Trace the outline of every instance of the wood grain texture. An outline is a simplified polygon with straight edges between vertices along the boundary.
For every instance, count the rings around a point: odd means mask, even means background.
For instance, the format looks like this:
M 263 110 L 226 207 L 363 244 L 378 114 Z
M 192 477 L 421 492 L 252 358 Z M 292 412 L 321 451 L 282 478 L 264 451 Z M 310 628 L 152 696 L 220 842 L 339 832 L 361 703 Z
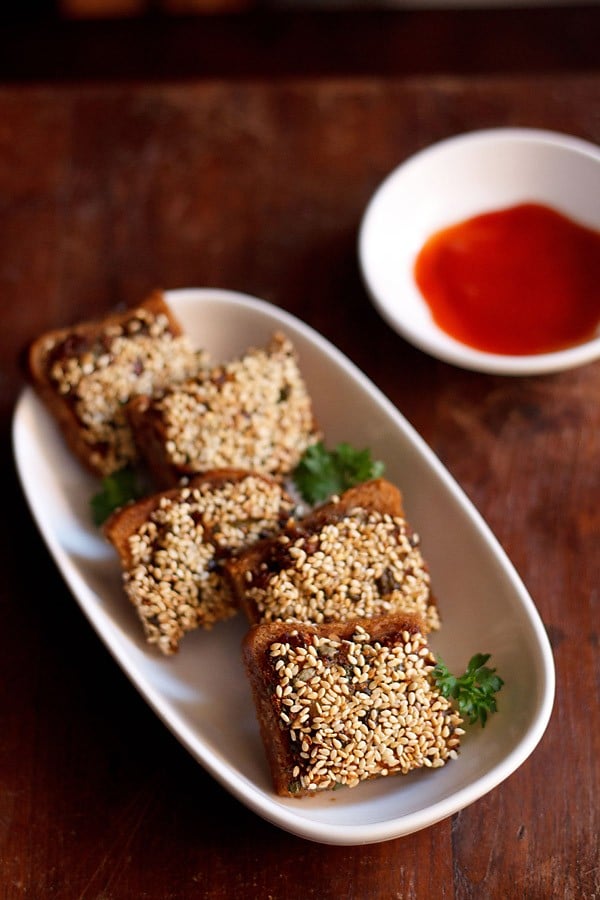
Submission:
M 508 379 L 465 372 L 427 358 L 388 329 L 369 304 L 356 267 L 356 233 L 365 203 L 384 175 L 411 152 L 450 134 L 491 125 L 528 125 L 563 130 L 600 143 L 600 80 L 592 74 L 466 78 L 448 76 L 202 81 L 184 84 L 3 87 L 0 91 L 0 290 L 4 310 L 0 338 L 3 483 L 10 513 L 0 521 L 3 574 L 0 601 L 0 866 L 4 896 L 72 898 L 349 898 L 600 897 L 598 790 L 600 746 L 598 645 L 600 396 L 600 363 L 544 378 Z M 374 380 L 424 436 L 487 519 L 530 589 L 550 634 L 559 677 L 555 709 L 548 731 L 532 757 L 507 782 L 450 820 L 398 841 L 349 849 L 315 845 L 278 831 L 239 805 L 201 770 L 151 713 L 94 636 L 41 544 L 16 484 L 8 440 L 9 417 L 20 386 L 19 352 L 39 331 L 135 302 L 151 288 L 212 285 L 251 292 L 295 313 L 336 343 Z

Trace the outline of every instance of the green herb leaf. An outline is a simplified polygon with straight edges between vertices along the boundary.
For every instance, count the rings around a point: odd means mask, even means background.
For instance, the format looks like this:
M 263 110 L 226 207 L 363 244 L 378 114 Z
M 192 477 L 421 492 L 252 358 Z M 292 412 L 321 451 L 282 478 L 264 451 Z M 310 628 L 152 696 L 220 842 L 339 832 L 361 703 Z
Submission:
M 308 447 L 293 474 L 293 480 L 304 500 L 312 504 L 325 500 L 333 494 L 338 494 L 355 485 L 382 475 L 385 467 L 382 462 L 373 460 L 369 449 L 357 450 L 347 443 L 339 443 L 333 450 L 328 450 L 321 441 Z
M 139 499 L 144 493 L 144 488 L 140 476 L 134 469 L 126 467 L 102 479 L 102 489 L 91 498 L 90 504 L 93 521 L 96 526 L 101 526 L 108 518 L 112 512 L 121 507 L 131 500 Z
M 494 695 L 499 692 L 504 683 L 502 679 L 496 674 L 496 669 L 489 668 L 485 665 L 490 658 L 490 654 L 476 654 L 471 659 L 464 674 L 458 677 L 454 676 L 440 659 L 432 672 L 435 683 L 444 697 L 454 700 L 462 716 L 472 724 L 479 722 L 484 728 L 489 714 L 497 711 L 496 699 Z

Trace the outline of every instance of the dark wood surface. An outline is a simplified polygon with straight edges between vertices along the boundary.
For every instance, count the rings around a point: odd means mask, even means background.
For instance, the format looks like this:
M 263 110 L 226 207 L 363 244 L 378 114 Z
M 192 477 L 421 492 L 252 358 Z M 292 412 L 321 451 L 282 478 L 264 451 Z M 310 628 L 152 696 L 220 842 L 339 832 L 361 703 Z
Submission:
M 48 49 L 38 62 L 7 64 L 0 92 L 0 235 L 2 484 L 6 500 L 0 527 L 3 572 L 0 593 L 0 896 L 8 898 L 290 898 L 588 898 L 600 897 L 598 789 L 600 748 L 598 641 L 600 398 L 600 363 L 546 377 L 509 379 L 466 372 L 435 361 L 409 346 L 382 322 L 367 300 L 355 259 L 357 228 L 366 202 L 379 181 L 408 154 L 451 134 L 489 126 L 524 125 L 555 129 L 600 142 L 600 73 L 589 61 L 578 66 L 567 41 L 547 49 L 546 65 L 516 66 L 482 64 L 478 78 L 461 64 L 403 71 L 382 67 L 373 46 L 377 21 L 368 16 L 370 60 L 342 71 L 297 71 L 298 45 L 289 70 L 275 47 L 270 73 L 257 53 L 256 66 L 168 81 L 148 75 L 153 66 L 129 72 L 80 84 Z M 453 818 L 407 838 L 364 847 L 326 847 L 288 835 L 247 811 L 206 775 L 150 711 L 91 630 L 43 546 L 16 483 L 10 447 L 10 417 L 22 382 L 20 352 L 40 331 L 140 300 L 151 287 L 224 286 L 258 295 L 300 316 L 334 342 L 369 375 L 417 428 L 487 519 L 530 590 L 550 635 L 557 668 L 557 698 L 549 728 L 531 758 L 503 784 Z M 494 19 L 510 36 L 525 19 L 511 13 Z M 349 43 L 356 19 L 341 16 L 339 28 Z M 572 34 L 577 16 L 564 10 L 564 35 Z M 22 31 L 23 47 L 31 49 L 35 28 Z M 222 55 L 227 53 L 226 24 L 219 23 Z M 236 19 L 231 30 L 238 42 L 243 21 Z M 311 20 L 316 43 L 320 24 Z M 489 46 L 500 46 L 497 30 Z
M 258 2 L 254 11 L 232 15 L 184 16 L 154 14 L 128 20 L 64 21 L 51 14 L 28 16 L 26 0 L 0 11 L 0 79 L 13 82 L 43 80 L 47 82 L 117 79 L 154 81 L 169 78 L 223 77 L 324 76 L 335 74 L 383 75 L 512 73 L 583 72 L 598 68 L 598 32 L 600 28 L 600 7 L 596 2 L 577 5 L 511 8 L 475 8 L 450 9 L 436 8 L 414 9 L 388 9 L 385 2 L 358 1 L 350 11 L 335 10 L 335 0 L 322 8 L 313 0 L 313 11 L 303 9 L 301 0 L 290 11 L 277 7 L 277 0 Z M 370 5 L 381 8 L 368 12 Z

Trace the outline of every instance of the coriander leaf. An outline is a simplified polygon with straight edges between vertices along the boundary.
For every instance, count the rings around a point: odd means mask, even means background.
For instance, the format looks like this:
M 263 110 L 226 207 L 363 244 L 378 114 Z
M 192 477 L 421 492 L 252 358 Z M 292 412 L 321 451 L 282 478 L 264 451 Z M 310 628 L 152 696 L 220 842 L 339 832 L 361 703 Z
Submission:
M 293 480 L 304 500 L 312 504 L 326 499 L 333 494 L 339 494 L 353 486 L 383 474 L 384 464 L 380 461 L 373 460 L 369 449 L 358 450 L 343 441 L 329 451 L 321 441 L 308 447 L 292 475 Z
M 96 526 L 101 526 L 112 512 L 124 505 L 131 500 L 139 499 L 145 492 L 139 475 L 134 469 L 127 467 L 103 478 L 101 490 L 91 498 L 90 504 L 93 521 Z
M 440 659 L 432 672 L 435 683 L 444 697 L 455 701 L 459 711 L 464 718 L 468 719 L 471 725 L 479 721 L 484 728 L 489 714 L 497 711 L 497 707 L 495 695 L 505 683 L 496 673 L 496 669 L 488 668 L 485 664 L 490 659 L 490 654 L 475 654 L 471 659 L 464 674 L 460 676 L 454 676 Z
M 315 503 L 336 492 L 339 482 L 331 454 L 326 450 L 322 441 L 308 447 L 292 475 L 295 485 L 304 499 L 310 503 Z
M 342 474 L 343 483 L 347 486 L 352 486 L 383 474 L 384 466 L 382 462 L 372 460 L 370 449 L 365 449 L 361 451 L 356 450 L 347 443 L 340 443 L 333 452 L 338 467 Z

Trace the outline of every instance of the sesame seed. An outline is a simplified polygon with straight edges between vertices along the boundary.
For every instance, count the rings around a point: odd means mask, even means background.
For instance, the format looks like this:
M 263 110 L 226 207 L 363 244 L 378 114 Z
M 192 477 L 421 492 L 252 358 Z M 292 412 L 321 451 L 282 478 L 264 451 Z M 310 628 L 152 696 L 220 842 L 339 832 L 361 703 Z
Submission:
M 297 668 L 297 675 L 286 687 L 293 710 L 299 712 L 288 735 L 291 753 L 294 759 L 292 774 L 304 791 L 328 790 L 337 785 L 354 786 L 367 779 L 408 772 L 423 767 L 438 767 L 457 757 L 461 719 L 448 700 L 441 695 L 429 677 L 432 666 L 430 654 L 418 656 L 413 668 L 413 683 L 418 683 L 419 704 L 401 691 L 397 678 L 398 668 L 406 662 L 404 646 L 392 640 L 372 643 L 369 634 L 361 626 L 348 641 L 329 637 L 303 634 L 294 644 L 275 642 L 268 649 L 269 670 L 276 681 L 280 677 L 273 660 L 283 660 L 286 668 Z M 354 688 L 348 672 L 348 659 L 361 659 L 361 674 L 386 697 L 385 705 L 373 709 L 372 696 Z M 305 694 L 304 667 L 310 667 L 325 688 L 317 704 Z M 289 724 L 289 706 L 281 706 L 278 680 L 274 696 L 274 707 L 284 730 Z M 411 637 L 411 644 L 419 650 L 427 648 L 425 637 L 416 631 Z M 309 653 L 311 648 L 317 651 L 316 657 Z
M 155 644 L 166 654 L 175 653 L 183 634 L 198 627 L 209 628 L 217 622 L 234 614 L 236 610 L 228 583 L 223 573 L 221 560 L 268 534 L 278 531 L 282 517 L 287 518 L 294 506 L 280 485 L 249 473 L 240 479 L 216 483 L 208 479 L 189 489 L 170 491 L 150 514 L 148 518 L 128 540 L 131 564 L 124 574 L 124 586 L 142 621 L 148 642 Z M 162 609 L 167 616 L 158 615 Z
M 320 436 L 314 424 L 311 401 L 299 369 L 298 361 L 291 342 L 282 335 L 276 334 L 266 349 L 251 349 L 242 357 L 205 371 L 195 377 L 169 389 L 151 405 L 154 420 L 164 439 L 163 451 L 165 463 L 175 471 L 187 473 L 231 466 L 279 476 L 292 471 L 309 444 L 314 443 Z
M 408 526 L 404 519 L 358 508 L 334 523 L 328 523 L 315 532 L 299 537 L 285 551 L 290 563 L 276 566 L 276 571 L 270 571 L 268 554 L 263 560 L 264 568 L 260 578 L 246 577 L 245 595 L 253 602 L 260 622 L 299 621 L 317 624 L 360 617 L 368 618 L 390 612 L 417 613 L 423 618 L 428 631 L 439 628 L 437 608 L 431 597 L 430 577 L 418 544 L 408 540 Z M 281 544 L 279 540 L 273 542 L 268 552 L 281 558 Z M 413 652 L 410 637 L 406 632 L 406 655 L 412 658 Z M 377 574 L 371 577 L 366 574 L 370 571 Z
M 135 460 L 137 455 L 131 430 L 126 417 L 125 406 L 130 399 L 141 394 L 152 394 L 163 389 L 168 385 L 190 377 L 204 364 L 204 357 L 196 352 L 186 336 L 173 334 L 167 317 L 141 308 L 132 311 L 122 325 L 104 325 L 91 343 L 86 340 L 83 350 L 74 352 L 69 349 L 70 336 L 54 345 L 48 351 L 49 366 L 48 377 L 54 387 L 70 406 L 77 420 L 81 439 L 89 445 L 91 459 L 99 474 L 107 475 Z

